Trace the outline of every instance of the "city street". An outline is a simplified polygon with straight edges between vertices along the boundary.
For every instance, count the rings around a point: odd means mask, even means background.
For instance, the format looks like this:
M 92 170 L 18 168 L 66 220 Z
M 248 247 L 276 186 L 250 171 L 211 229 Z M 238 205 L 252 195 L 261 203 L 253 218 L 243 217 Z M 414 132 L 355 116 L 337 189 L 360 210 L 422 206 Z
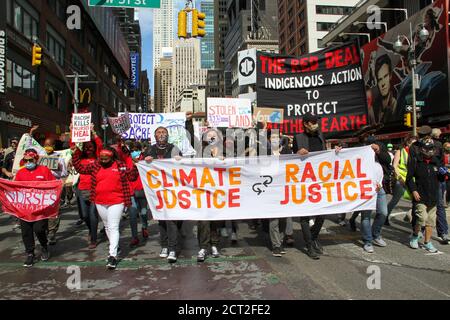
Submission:
M 287 248 L 287 254 L 282 258 L 273 257 L 269 247 L 268 235 L 258 228 L 257 232 L 249 229 L 247 223 L 239 223 L 238 244 L 233 246 L 229 239 L 222 239 L 221 246 L 222 257 L 215 259 L 209 257 L 203 265 L 196 262 L 197 242 L 192 233 L 192 222 L 186 223 L 183 229 L 182 249 L 177 263 L 171 265 L 159 257 L 158 225 L 152 220 L 149 240 L 132 250 L 129 246 L 130 238 L 129 220 L 122 220 L 122 233 L 120 243 L 122 250 L 120 262 L 116 271 L 106 270 L 107 241 L 103 240 L 96 250 L 88 250 L 86 226 L 75 226 L 78 215 L 75 208 L 64 212 L 56 246 L 51 247 L 51 259 L 47 262 L 38 262 L 31 268 L 24 268 L 22 264 L 25 256 L 19 230 L 13 231 L 13 220 L 5 215 L 0 215 L 0 299 L 191 299 L 196 300 L 219 299 L 275 299 L 441 299 L 450 299 L 450 246 L 444 246 L 433 240 L 440 253 L 428 254 L 424 249 L 414 250 L 408 248 L 409 224 L 402 221 L 408 204 L 403 202 L 395 211 L 392 226 L 383 228 L 383 235 L 388 245 L 384 248 L 375 247 L 375 254 L 367 254 L 361 249 L 360 234 L 327 219 L 320 236 L 325 253 L 319 261 L 312 260 L 301 251 L 303 244 L 299 223 L 294 222 L 295 246 Z M 379 267 L 381 288 L 370 290 L 367 285 L 368 279 L 373 273 L 373 266 Z M 70 290 L 71 277 L 74 265 L 80 268 L 81 289 Z M 38 244 L 36 252 L 39 258 L 40 249 Z

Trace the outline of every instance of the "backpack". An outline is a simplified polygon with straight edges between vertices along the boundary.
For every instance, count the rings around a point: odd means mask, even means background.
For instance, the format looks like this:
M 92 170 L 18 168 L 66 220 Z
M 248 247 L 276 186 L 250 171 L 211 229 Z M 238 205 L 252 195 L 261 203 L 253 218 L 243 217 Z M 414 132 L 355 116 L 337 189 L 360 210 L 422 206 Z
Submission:
M 392 196 L 396 183 L 397 183 L 397 179 L 395 171 L 393 166 L 391 165 L 390 165 L 386 167 L 387 171 L 385 173 L 383 177 L 383 188 L 386 193 L 387 194 L 391 194 Z

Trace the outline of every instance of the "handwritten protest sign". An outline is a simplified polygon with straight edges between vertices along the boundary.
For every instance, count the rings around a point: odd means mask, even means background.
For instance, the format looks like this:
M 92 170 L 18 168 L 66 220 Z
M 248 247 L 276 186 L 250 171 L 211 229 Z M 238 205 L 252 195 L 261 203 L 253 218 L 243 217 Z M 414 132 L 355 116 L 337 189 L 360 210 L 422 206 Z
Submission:
M 125 113 L 118 117 L 108 117 L 108 121 L 111 127 L 112 131 L 116 134 L 121 135 L 127 132 L 131 127 L 130 121 L 128 113 Z
M 154 136 L 154 132 L 159 127 L 164 127 L 168 129 L 169 133 L 169 143 L 175 144 L 181 151 L 185 155 L 195 155 L 195 151 L 190 144 L 185 127 L 186 116 L 185 113 L 158 113 L 154 114 L 144 113 L 129 113 L 130 129 L 121 135 L 125 139 L 133 139 L 150 141 L 152 144 L 156 143 Z M 124 115 L 124 113 L 119 113 L 119 116 Z
M 207 117 L 209 126 L 214 127 L 239 128 L 248 128 L 252 126 L 251 99 L 216 98 L 207 98 Z
M 80 113 L 78 114 L 73 114 L 72 121 L 72 142 L 76 143 L 85 142 L 89 142 L 91 139 L 91 113 Z
M 154 161 L 150 164 L 143 162 L 137 164 L 148 202 L 153 215 L 158 220 L 231 220 L 322 215 L 343 213 L 361 210 L 374 210 L 376 206 L 376 185 L 382 182 L 383 173 L 380 165 L 376 163 L 373 150 L 369 147 L 344 149 L 338 155 L 334 150 L 311 153 L 307 158 L 296 155 L 277 157 L 270 157 L 211 159 L 191 159 Z
M 58 169 L 59 161 L 60 158 L 57 156 L 41 156 L 39 159 L 38 164 L 41 165 L 48 167 L 51 170 L 56 170 Z

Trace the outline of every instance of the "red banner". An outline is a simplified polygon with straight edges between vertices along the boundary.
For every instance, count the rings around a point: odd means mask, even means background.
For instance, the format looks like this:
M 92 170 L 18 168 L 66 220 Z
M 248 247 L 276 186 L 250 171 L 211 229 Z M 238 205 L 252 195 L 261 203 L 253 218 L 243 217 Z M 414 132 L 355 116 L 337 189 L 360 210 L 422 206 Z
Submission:
M 28 222 L 33 222 L 45 219 L 56 217 L 58 214 L 60 203 L 60 198 L 63 185 L 62 181 L 57 180 L 53 181 L 11 181 L 0 178 L 0 202 L 4 212 L 15 216 L 18 218 Z

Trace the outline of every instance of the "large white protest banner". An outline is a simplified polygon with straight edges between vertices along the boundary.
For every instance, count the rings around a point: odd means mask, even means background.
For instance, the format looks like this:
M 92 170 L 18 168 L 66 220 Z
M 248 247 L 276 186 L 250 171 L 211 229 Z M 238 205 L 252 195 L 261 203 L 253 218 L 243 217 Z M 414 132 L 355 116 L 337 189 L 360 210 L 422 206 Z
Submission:
M 312 153 L 305 157 L 293 155 L 278 157 L 232 158 L 223 159 L 180 159 L 156 160 L 149 164 L 142 162 L 137 164 L 148 202 L 154 218 L 158 220 L 230 220 L 323 215 L 343 213 L 361 210 L 374 210 L 376 206 L 376 188 L 382 181 L 383 173 L 380 165 L 375 162 L 375 156 L 371 147 L 345 149 L 336 154 L 335 150 Z
M 210 127 L 241 128 L 248 128 L 252 127 L 251 99 L 220 98 L 207 98 L 207 118 Z
M 175 144 L 181 151 L 185 155 L 195 155 L 195 152 L 190 143 L 185 127 L 186 116 L 185 113 L 158 113 L 154 114 L 144 113 L 128 113 L 131 127 L 127 132 L 122 134 L 123 139 L 133 139 L 151 141 L 152 145 L 155 143 L 154 132 L 158 127 L 163 127 L 167 128 L 169 135 L 169 143 Z M 119 116 L 123 115 L 125 113 L 119 113 Z
M 91 113 L 82 113 L 76 114 L 74 113 L 72 117 L 72 142 L 77 143 L 85 142 L 89 142 L 91 139 Z

